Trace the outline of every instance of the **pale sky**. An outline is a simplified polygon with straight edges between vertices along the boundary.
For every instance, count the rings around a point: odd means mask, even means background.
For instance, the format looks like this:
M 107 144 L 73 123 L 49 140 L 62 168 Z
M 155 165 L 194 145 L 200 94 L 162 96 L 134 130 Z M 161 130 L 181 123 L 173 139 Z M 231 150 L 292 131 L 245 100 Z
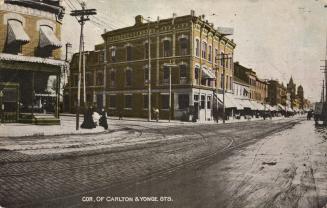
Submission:
M 254 69 L 260 78 L 267 79 L 277 79 L 285 84 L 289 81 L 291 74 L 297 86 L 301 84 L 304 88 L 305 97 L 313 101 L 320 99 L 323 75 L 319 67 L 325 64 L 321 61 L 326 57 L 327 8 L 323 8 L 327 0 L 160 0 L 87 0 L 87 8 L 97 8 L 98 14 L 93 22 L 88 22 L 85 27 L 86 50 L 93 50 L 94 45 L 102 42 L 101 35 L 105 29 L 110 30 L 133 25 L 135 16 L 140 14 L 155 21 L 159 15 L 160 19 L 172 17 L 173 12 L 179 15 L 190 14 L 190 10 L 194 9 L 197 16 L 205 14 L 206 18 L 216 26 L 234 27 L 234 35 L 229 37 L 237 44 L 234 61 L 238 61 L 243 65 Z M 74 53 L 78 50 L 80 27 L 76 20 L 69 15 L 71 7 L 80 8 L 77 2 L 82 0 L 63 0 L 67 12 L 64 19 L 62 41 L 72 43 Z

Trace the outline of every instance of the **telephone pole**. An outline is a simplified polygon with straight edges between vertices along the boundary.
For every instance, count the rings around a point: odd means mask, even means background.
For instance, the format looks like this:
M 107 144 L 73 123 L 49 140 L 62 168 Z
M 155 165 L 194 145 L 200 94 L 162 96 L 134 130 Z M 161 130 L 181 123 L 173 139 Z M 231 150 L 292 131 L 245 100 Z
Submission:
M 91 15 L 96 15 L 96 9 L 86 9 L 86 5 L 85 2 L 82 2 L 81 5 L 82 9 L 80 10 L 73 10 L 70 15 L 75 17 L 78 18 L 79 18 L 78 21 L 81 26 L 80 35 L 79 55 L 79 62 L 78 81 L 78 87 L 76 115 L 76 130 L 79 130 L 79 123 L 80 105 L 80 100 L 81 82 L 81 78 L 82 58 L 82 54 L 84 54 L 84 50 L 83 52 L 84 46 L 84 34 L 83 36 L 85 22 L 90 20 L 89 17 Z M 85 77 L 85 72 L 84 75 Z

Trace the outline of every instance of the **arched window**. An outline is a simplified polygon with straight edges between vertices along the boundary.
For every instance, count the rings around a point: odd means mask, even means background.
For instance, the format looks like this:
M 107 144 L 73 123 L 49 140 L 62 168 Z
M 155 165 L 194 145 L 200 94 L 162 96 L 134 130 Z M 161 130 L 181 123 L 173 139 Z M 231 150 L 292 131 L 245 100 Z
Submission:
M 163 43 L 163 56 L 166 57 L 170 56 L 171 52 L 171 44 L 169 40 L 164 40 Z
M 180 41 L 180 54 L 181 56 L 186 55 L 187 55 L 188 45 L 188 39 L 184 37 L 185 38 L 182 38 L 178 41 Z
M 207 44 L 204 40 L 202 43 L 202 58 L 205 59 L 206 59 L 207 55 Z
M 200 55 L 200 42 L 197 38 L 196 41 L 196 50 L 195 50 L 196 52 L 196 56 L 199 57 Z

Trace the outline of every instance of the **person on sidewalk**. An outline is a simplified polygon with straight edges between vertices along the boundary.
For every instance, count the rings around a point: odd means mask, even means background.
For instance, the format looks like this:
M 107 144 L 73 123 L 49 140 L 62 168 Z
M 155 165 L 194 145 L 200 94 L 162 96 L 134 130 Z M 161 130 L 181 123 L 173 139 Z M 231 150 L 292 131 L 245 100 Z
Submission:
M 105 130 L 109 129 L 108 128 L 107 118 L 106 113 L 104 109 L 102 109 L 101 116 L 99 120 L 99 125 L 103 127 L 104 127 Z
M 81 128 L 86 129 L 92 129 L 96 127 L 96 126 L 93 119 L 92 115 L 93 115 L 92 109 L 89 106 L 87 110 L 85 110 L 84 115 L 84 120 L 81 126 Z
M 158 123 L 159 120 L 159 109 L 157 108 L 153 108 L 153 111 L 155 119 Z

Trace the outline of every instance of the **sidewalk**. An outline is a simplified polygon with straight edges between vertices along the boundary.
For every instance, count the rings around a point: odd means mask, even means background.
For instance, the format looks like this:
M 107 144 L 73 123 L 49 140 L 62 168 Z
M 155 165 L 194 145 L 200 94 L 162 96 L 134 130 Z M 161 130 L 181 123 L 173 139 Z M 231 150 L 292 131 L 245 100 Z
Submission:
M 98 126 L 93 129 L 80 129 L 76 131 L 75 115 L 71 114 L 62 114 L 61 117 L 61 125 L 42 126 L 26 124 L 15 123 L 7 124 L 0 124 L 0 137 L 14 137 L 37 136 L 61 135 L 72 134 L 76 135 L 83 134 L 93 134 L 98 133 L 105 132 L 104 127 Z M 123 118 L 123 120 L 119 120 L 118 117 L 110 117 L 108 120 L 109 127 L 109 131 L 118 130 L 123 123 L 125 127 L 129 125 L 134 126 L 141 124 L 145 124 L 150 127 L 165 127 L 181 125 L 190 125 L 213 124 L 217 124 L 213 121 L 184 122 L 176 120 L 171 120 L 171 123 L 167 120 L 159 120 L 159 122 L 154 121 L 148 122 L 147 119 L 141 118 Z M 242 118 L 240 119 L 236 119 L 226 120 L 226 123 L 231 123 L 253 121 L 259 121 L 264 119 L 262 118 L 253 118 L 249 120 Z M 272 120 L 288 119 L 283 117 L 273 117 Z M 223 124 L 223 120 L 219 120 L 218 125 Z M 269 118 L 265 119 L 269 121 Z

